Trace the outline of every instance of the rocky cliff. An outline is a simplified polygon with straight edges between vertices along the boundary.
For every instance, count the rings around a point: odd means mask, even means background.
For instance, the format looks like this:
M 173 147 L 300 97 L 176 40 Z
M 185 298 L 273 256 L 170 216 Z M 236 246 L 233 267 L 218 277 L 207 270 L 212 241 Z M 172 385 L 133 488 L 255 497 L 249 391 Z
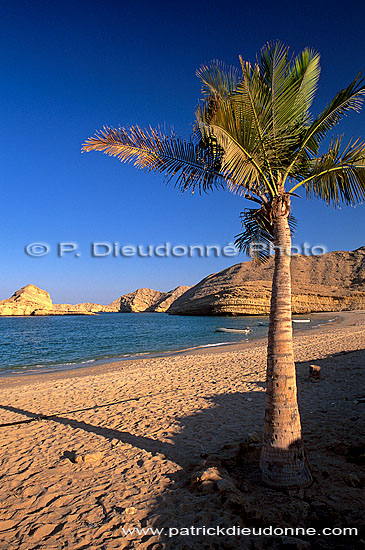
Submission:
M 34 285 L 30 284 L 15 292 L 9 299 L 0 301 L 0 315 L 32 315 L 36 310 L 52 311 L 53 304 L 49 293 L 41 289 Z
M 163 293 L 163 296 L 159 298 L 159 300 L 149 307 L 146 311 L 151 312 L 166 312 L 172 304 L 190 288 L 189 286 L 184 286 L 182 285 L 166 293 Z
M 110 305 L 104 305 L 95 303 L 91 303 L 85 302 L 87 303 L 71 304 L 53 304 L 53 310 L 58 314 L 69 314 L 71 311 L 75 313 L 83 314 L 87 313 L 110 312 L 117 312 L 118 310 L 117 308 Z
M 122 296 L 108 305 L 92 303 L 66 304 L 53 304 L 49 293 L 41 289 L 34 285 L 27 285 L 13 294 L 9 299 L 0 301 L 0 316 L 16 316 L 31 315 L 35 316 L 48 315 L 74 315 L 81 314 L 86 315 L 101 312 L 165 312 L 175 300 L 183 294 L 189 287 L 181 286 L 169 292 L 161 292 L 150 289 L 139 289 L 131 293 Z
M 19 316 L 30 315 L 34 316 L 55 315 L 73 315 L 80 314 L 87 315 L 99 311 L 118 311 L 112 307 L 88 303 L 74 305 L 70 304 L 53 304 L 49 293 L 41 289 L 34 285 L 30 284 L 15 292 L 9 299 L 0 301 L 0 316 Z
M 297 255 L 292 257 L 292 283 L 293 313 L 303 313 L 360 309 L 365 309 L 365 246 L 352 252 L 337 251 L 318 256 L 307 256 Z M 230 315 L 269 314 L 273 268 L 273 257 L 266 264 L 259 264 L 253 261 L 237 264 L 216 274 L 210 275 L 191 288 L 170 306 L 168 313 L 183 315 Z
M 108 305 L 121 312 L 165 312 L 172 304 L 175 300 L 181 296 L 184 292 L 190 288 L 186 286 L 180 286 L 166 293 L 147 288 L 141 288 L 128 294 L 122 296 Z
M 147 288 L 140 288 L 135 291 L 122 296 L 116 300 L 112 302 L 109 305 L 117 308 L 117 311 L 124 312 L 144 312 L 154 304 L 160 300 L 165 293 L 151 289 Z

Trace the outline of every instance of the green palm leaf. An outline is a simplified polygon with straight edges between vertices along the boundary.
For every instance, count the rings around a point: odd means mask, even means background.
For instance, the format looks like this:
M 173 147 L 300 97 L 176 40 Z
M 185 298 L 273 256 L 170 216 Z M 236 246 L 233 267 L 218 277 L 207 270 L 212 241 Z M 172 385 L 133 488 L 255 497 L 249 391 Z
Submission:
M 305 180 L 295 186 L 292 191 L 304 184 L 308 198 L 315 197 L 324 201 L 330 206 L 338 207 L 342 202 L 348 205 L 354 205 L 365 200 L 365 142 L 354 141 L 350 141 L 341 153 L 342 137 L 333 138 L 327 153 L 312 162 L 312 168 L 309 174 Z
M 240 216 L 241 221 L 244 231 L 235 236 L 235 245 L 239 251 L 260 262 L 264 262 L 268 260 L 273 250 L 272 246 L 274 241 L 273 228 L 273 224 L 270 217 L 270 208 L 266 205 L 256 209 L 245 209 Z M 289 214 L 289 224 L 292 236 L 294 234 L 296 223 L 295 217 Z
M 365 95 L 365 88 L 364 81 L 359 74 L 346 88 L 337 93 L 332 101 L 316 119 L 308 130 L 305 140 L 311 135 L 315 135 L 317 139 L 322 140 L 331 129 L 350 111 L 359 112 L 363 103 Z
M 209 98 L 212 96 L 217 96 L 220 98 L 226 97 L 236 89 L 239 78 L 239 73 L 236 67 L 227 65 L 218 60 L 214 60 L 208 65 L 202 65 L 196 72 L 196 76 L 201 80 L 201 90 L 203 95 Z
M 275 134 L 283 128 L 288 130 L 288 126 L 295 124 L 299 121 L 303 124 L 307 123 L 309 119 L 309 109 L 312 104 L 318 84 L 320 73 L 319 54 L 307 48 L 293 60 L 289 58 L 289 49 L 278 43 L 266 45 L 261 52 L 262 77 L 270 92 L 273 133 Z
M 319 55 L 307 49 L 293 60 L 289 59 L 288 48 L 275 43 L 266 45 L 261 52 L 261 60 L 253 65 L 240 57 L 242 75 L 238 78 L 232 69 L 214 63 L 209 67 L 205 66 L 198 73 L 203 82 L 205 98 L 196 113 L 198 131 L 204 134 L 203 125 L 207 126 L 207 132 L 214 132 L 217 127 L 229 133 L 254 159 L 256 169 L 260 165 L 260 171 L 265 173 L 265 178 L 270 184 L 273 194 L 277 193 L 276 186 L 276 171 L 285 171 L 292 157 L 292 153 L 297 151 L 303 139 L 303 135 L 310 124 L 309 109 L 315 93 L 320 72 L 319 63 Z M 299 156 L 292 174 L 303 164 L 306 152 Z M 315 140 L 310 140 L 307 147 L 315 153 L 319 146 Z
M 365 88 L 364 81 L 359 74 L 345 89 L 341 90 L 314 121 L 306 131 L 302 135 L 301 143 L 296 154 L 287 169 L 284 178 L 284 183 L 287 176 L 293 176 L 292 171 L 298 160 L 305 150 L 313 153 L 317 152 L 320 143 L 326 135 L 348 112 L 352 111 L 359 112 L 363 103 L 365 95 Z
M 216 169 L 219 164 L 221 152 L 216 148 L 203 148 L 202 145 L 191 140 L 187 141 L 175 135 L 173 131 L 168 136 L 159 129 L 143 129 L 137 126 L 133 126 L 129 128 L 116 128 L 105 127 L 87 140 L 82 147 L 82 152 L 99 151 L 118 158 L 122 162 L 126 163 L 133 162 L 134 166 L 140 169 L 164 174 L 167 181 L 174 180 L 175 184 L 180 190 L 185 191 L 189 189 L 193 191 L 206 192 L 214 188 L 225 186 L 227 182 Z
M 262 158 L 258 157 L 256 151 L 250 154 L 232 135 L 235 132 L 229 132 L 213 123 L 209 127 L 215 135 L 220 146 L 224 152 L 222 159 L 222 171 L 229 181 L 228 186 L 229 190 L 239 194 L 245 194 L 249 191 L 258 194 L 262 194 L 268 192 L 273 196 L 274 192 L 267 178 L 263 167 L 264 161 Z

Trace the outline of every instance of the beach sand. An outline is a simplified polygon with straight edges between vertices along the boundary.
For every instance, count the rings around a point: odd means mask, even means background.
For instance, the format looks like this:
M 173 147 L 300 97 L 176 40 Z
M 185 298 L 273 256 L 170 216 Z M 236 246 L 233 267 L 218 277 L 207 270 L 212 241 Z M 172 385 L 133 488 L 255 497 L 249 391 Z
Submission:
M 64 372 L 0 378 L 1 467 L 0 476 L 0 549 L 135 549 L 266 548 L 360 548 L 360 537 L 315 537 L 316 545 L 303 535 L 293 541 L 287 537 L 184 536 L 124 534 L 123 529 L 218 526 L 267 526 L 271 525 L 315 527 L 360 526 L 364 472 L 361 468 L 360 442 L 364 396 L 361 386 L 362 367 L 365 363 L 365 311 L 334 314 L 340 319 L 329 325 L 296 333 L 294 337 L 299 399 L 305 444 L 314 479 L 313 485 L 305 490 L 275 491 L 261 487 L 257 475 L 257 462 L 264 415 L 266 343 L 259 341 L 156 358 L 147 358 Z M 308 374 L 309 364 L 321 366 L 321 379 L 313 383 Z

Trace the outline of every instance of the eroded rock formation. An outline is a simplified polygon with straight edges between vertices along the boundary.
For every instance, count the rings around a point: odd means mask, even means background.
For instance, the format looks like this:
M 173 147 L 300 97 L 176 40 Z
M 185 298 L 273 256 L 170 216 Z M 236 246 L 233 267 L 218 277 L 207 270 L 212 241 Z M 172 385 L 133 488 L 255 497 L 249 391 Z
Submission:
M 293 313 L 303 313 L 365 309 L 365 246 L 351 252 L 337 251 L 318 256 L 292 256 L 292 281 Z M 194 286 L 172 304 L 167 312 L 171 314 L 192 315 L 225 315 L 268 314 L 270 309 L 271 283 L 273 272 L 273 257 L 267 263 L 261 264 L 251 261 L 237 264 L 216 274 L 210 275 Z
M 47 312 L 51 312 L 53 307 L 52 301 L 49 293 L 41 289 L 34 285 L 30 284 L 16 291 L 9 299 L 0 301 L 0 315 L 31 315 L 34 311 L 41 310 Z
M 13 294 L 9 299 L 0 301 L 0 316 L 19 316 L 30 315 L 34 316 L 55 315 L 74 315 L 81 314 L 86 315 L 101 312 L 165 312 L 175 300 L 185 292 L 189 287 L 182 286 L 168 292 L 161 292 L 150 289 L 143 288 L 122 296 L 108 305 L 92 303 L 66 304 L 53 304 L 49 293 L 41 289 L 34 285 L 27 285 Z
M 118 311 L 112 307 L 88 303 L 74 305 L 70 304 L 53 304 L 49 293 L 41 289 L 34 285 L 30 284 L 15 292 L 9 299 L 0 301 L 0 315 L 5 316 L 19 316 L 30 315 L 34 316 L 57 315 L 74 315 L 81 314 L 85 315 L 92 314 L 99 311 Z
M 109 305 L 117 308 L 117 311 L 124 312 L 144 312 L 157 302 L 163 297 L 165 293 L 157 291 L 152 289 L 146 288 L 142 288 L 135 291 L 122 296 L 116 300 L 112 302 Z
M 158 301 L 148 308 L 147 312 L 166 312 L 173 303 L 191 287 L 187 286 L 178 286 L 178 287 L 166 293 L 163 293 L 163 295 Z

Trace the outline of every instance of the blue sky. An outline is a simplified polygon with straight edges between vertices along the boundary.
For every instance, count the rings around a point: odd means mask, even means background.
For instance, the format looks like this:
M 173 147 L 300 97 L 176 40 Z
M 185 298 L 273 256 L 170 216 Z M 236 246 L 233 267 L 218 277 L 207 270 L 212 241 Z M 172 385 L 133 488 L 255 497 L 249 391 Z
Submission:
M 214 58 L 237 65 L 239 53 L 251 60 L 267 40 L 279 39 L 298 51 L 307 46 L 321 52 L 322 77 L 313 112 L 317 112 L 364 67 L 363 2 L 356 2 L 344 11 L 343 3 L 310 1 L 299 5 L 291 2 L 231 3 L 227 6 L 214 0 L 191 3 L 101 1 L 21 1 L 2 2 L 0 15 L 1 97 L 1 243 L 0 300 L 30 282 L 49 291 L 55 302 L 93 301 L 107 303 L 121 294 L 146 286 L 165 291 L 180 284 L 194 284 L 203 277 L 247 258 L 91 258 L 89 244 L 93 241 L 117 242 L 122 245 L 133 244 L 228 244 L 240 230 L 239 213 L 248 205 L 242 199 L 224 192 L 216 192 L 208 196 L 182 195 L 163 183 L 161 176 L 141 172 L 99 153 L 80 155 L 81 143 L 103 125 L 160 124 L 172 125 L 180 133 L 189 134 L 200 91 L 195 69 Z M 324 244 L 329 250 L 354 249 L 364 244 L 364 206 L 333 211 L 317 201 L 295 199 L 293 206 L 299 225 L 294 243 Z M 338 129 L 348 137 L 364 135 L 364 109 L 360 115 L 350 114 Z M 25 244 L 43 241 L 51 246 L 50 254 L 40 258 L 29 257 L 24 252 Z M 80 256 L 56 257 L 56 243 L 68 241 L 78 242 Z

